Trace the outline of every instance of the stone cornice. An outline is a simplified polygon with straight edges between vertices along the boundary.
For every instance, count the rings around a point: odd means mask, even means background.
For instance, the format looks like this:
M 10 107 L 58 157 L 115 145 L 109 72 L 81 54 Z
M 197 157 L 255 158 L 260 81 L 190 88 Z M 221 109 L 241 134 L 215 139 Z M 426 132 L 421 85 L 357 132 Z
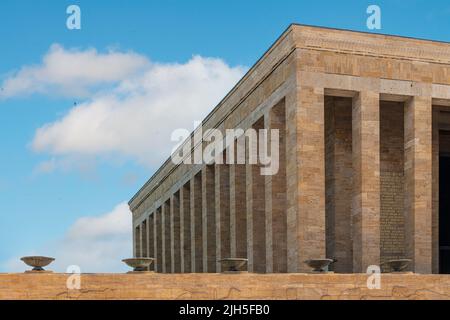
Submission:
M 399 59 L 403 60 L 418 61 L 435 63 L 450 64 L 450 43 L 397 36 L 369 33 L 309 26 L 301 25 L 293 25 L 293 36 L 297 48 L 325 51 L 329 51 L 360 55 Z

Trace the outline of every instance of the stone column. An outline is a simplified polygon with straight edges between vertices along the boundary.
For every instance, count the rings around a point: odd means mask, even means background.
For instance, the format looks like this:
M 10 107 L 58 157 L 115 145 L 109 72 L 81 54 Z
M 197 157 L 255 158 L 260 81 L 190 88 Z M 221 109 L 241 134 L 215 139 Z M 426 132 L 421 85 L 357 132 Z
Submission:
M 288 267 L 288 272 L 302 272 L 310 270 L 304 263 L 306 259 L 325 258 L 325 168 L 324 145 L 324 88 L 300 87 L 286 96 L 286 117 L 287 121 L 286 136 L 287 151 L 286 155 L 287 165 L 287 192 L 288 196 L 287 221 Z
M 163 253 L 162 260 L 163 263 L 162 270 L 163 273 L 171 273 L 171 254 L 170 249 L 171 249 L 170 226 L 170 205 L 168 200 L 167 202 L 163 203 L 162 208 L 162 249 Z
M 279 138 L 277 142 L 280 148 L 276 149 L 276 154 L 269 153 L 273 162 L 278 162 L 277 166 L 272 164 L 273 170 L 278 167 L 277 171 L 265 176 L 266 232 L 266 272 L 271 273 L 287 272 L 287 218 L 286 213 L 287 207 L 286 188 L 287 184 L 286 179 L 286 165 L 285 156 L 286 152 L 285 135 L 286 120 L 285 119 L 285 102 L 283 100 L 271 109 L 265 116 L 265 126 L 269 131 L 268 135 L 269 139 L 268 146 L 268 151 L 272 149 L 270 140 L 271 130 L 278 130 L 278 134 Z
M 380 109 L 379 94 L 375 92 L 370 92 L 360 92 L 354 99 L 352 109 L 352 142 L 353 164 L 353 199 L 352 203 L 353 239 L 353 268 L 354 272 L 366 272 L 368 265 L 380 265 L 380 156 L 379 152 L 380 148 Z
M 218 260 L 231 257 L 230 246 L 230 233 L 231 229 L 230 224 L 230 181 L 229 164 L 228 166 L 224 160 L 224 164 L 215 164 L 215 191 L 216 205 L 215 209 L 216 219 L 216 257 L 217 271 L 221 273 L 221 266 Z
M 191 224 L 190 201 L 190 183 L 186 183 L 180 190 L 180 224 L 181 234 L 180 238 L 181 242 L 181 273 L 187 273 L 191 272 Z
M 246 146 L 247 156 L 246 170 L 247 222 L 247 241 L 248 271 L 253 272 L 262 273 L 266 272 L 266 261 L 265 220 L 265 187 L 264 189 L 265 179 L 260 173 L 261 166 L 258 164 L 251 164 L 249 158 L 249 154 L 258 155 L 258 142 L 259 138 L 253 138 L 253 143 L 247 142 Z M 261 118 L 251 127 L 258 133 L 260 129 L 264 129 L 264 118 Z
M 433 195 L 433 205 L 432 242 L 433 247 L 432 260 L 433 262 L 432 271 L 435 275 L 439 273 L 439 155 L 440 151 L 439 144 L 439 117 L 440 111 L 438 107 L 434 107 L 432 117 L 433 124 L 432 125 L 433 135 L 432 140 L 433 146 L 432 144 L 433 165 L 432 163 L 433 171 L 433 177 L 432 175 L 433 187 L 432 193 Z
M 148 255 L 147 248 L 148 250 L 147 241 L 147 220 L 144 220 L 141 224 L 140 231 L 141 229 L 141 257 L 148 257 Z
M 246 177 L 245 164 L 237 164 L 234 162 L 236 164 L 230 165 L 230 227 L 230 234 L 231 244 L 230 251 L 232 257 L 243 258 L 247 258 L 247 212 L 246 205 L 247 207 L 246 196 Z M 235 146 L 235 151 L 237 151 L 237 140 Z M 245 148 L 245 139 L 244 141 L 244 150 Z
M 155 248 L 156 244 L 155 243 L 155 212 L 152 212 L 149 217 L 148 229 L 149 231 L 149 257 L 156 259 Z M 156 271 L 155 266 L 155 261 L 151 267 L 151 268 Z
M 158 208 L 157 208 L 154 214 L 155 214 L 154 232 L 155 236 L 155 259 L 156 257 L 155 266 L 155 271 L 159 272 L 163 272 L 162 269 L 163 264 L 162 243 L 162 212 L 162 208 L 160 207 Z
M 151 251 L 151 247 L 150 247 L 152 243 L 150 241 L 151 232 L 150 229 L 150 214 L 149 216 L 146 220 L 146 246 L 147 250 L 146 251 L 146 255 L 147 257 L 151 257 L 150 253 Z
M 171 258 L 171 251 L 173 238 L 172 240 L 171 235 L 171 219 L 172 221 L 171 215 L 172 213 L 171 208 L 170 197 L 166 202 L 164 206 L 165 213 L 164 216 L 165 221 L 164 222 L 164 228 L 165 236 L 164 240 L 165 246 L 165 263 L 166 273 L 170 273 L 172 272 L 171 265 L 172 267 Z
M 134 228 L 134 256 L 136 257 L 140 257 L 141 255 L 141 226 L 139 225 Z
M 215 172 L 214 165 L 207 165 L 202 168 L 202 211 L 203 223 L 202 227 L 203 237 L 203 272 L 207 272 L 212 273 L 216 272 L 216 220 L 215 205 L 214 182 L 214 176 Z
M 166 210 L 166 205 L 164 202 L 161 207 L 160 231 L 161 239 L 160 237 L 161 243 L 161 257 L 160 272 L 162 273 L 166 273 L 166 252 L 165 254 L 166 248 L 165 225 L 165 220 L 166 220 L 165 216 Z
M 202 190 L 201 173 L 199 173 L 191 179 L 190 191 L 191 201 L 190 199 L 191 211 L 191 272 L 203 272 L 203 255 L 202 216 Z
M 410 99 L 405 105 L 405 165 L 404 169 L 405 175 L 405 224 L 406 256 L 413 260 L 413 271 L 427 274 L 432 272 L 432 169 L 433 160 L 432 151 L 432 104 L 431 97 L 421 97 L 417 96 Z
M 180 203 L 179 192 L 174 193 L 176 194 L 171 195 L 170 200 L 171 219 L 170 223 L 171 239 L 172 239 L 171 244 L 171 267 L 172 273 L 181 273 L 181 261 L 180 238 Z

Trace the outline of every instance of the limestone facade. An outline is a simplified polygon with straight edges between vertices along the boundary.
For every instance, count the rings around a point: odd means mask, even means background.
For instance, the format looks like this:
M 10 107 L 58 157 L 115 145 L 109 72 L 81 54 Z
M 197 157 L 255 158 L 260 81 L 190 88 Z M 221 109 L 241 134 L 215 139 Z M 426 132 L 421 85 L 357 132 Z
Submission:
M 22 274 L 0 274 L 0 300 L 24 299 L 31 300 L 128 300 L 136 299 L 157 300 L 268 300 L 320 300 L 408 300 L 423 300 L 427 299 L 450 300 L 450 277 L 442 275 L 382 274 L 380 289 L 367 289 L 367 276 L 360 274 L 249 274 L 234 275 L 218 274 L 81 274 L 81 289 L 67 290 L 67 280 L 72 274 Z
M 130 201 L 133 223 L 134 256 L 150 256 L 156 258 L 155 270 L 163 273 L 220 272 L 219 259 L 232 257 L 247 258 L 249 271 L 260 273 L 290 273 L 308 271 L 303 260 L 328 257 L 338 259 L 332 269 L 338 273 L 365 272 L 369 265 L 378 265 L 391 259 L 412 258 L 411 271 L 419 273 L 439 273 L 439 157 L 450 150 L 450 141 L 445 134 L 450 128 L 450 116 L 446 113 L 450 106 L 450 44 L 424 40 L 298 25 L 291 25 L 262 57 L 204 120 L 201 125 L 202 131 L 216 127 L 224 133 L 226 129 L 278 129 L 280 133 L 280 168 L 276 175 L 260 175 L 261 164 L 174 164 L 169 158 Z M 202 151 L 206 144 L 199 143 L 192 148 L 192 154 Z M 247 154 L 252 146 L 246 143 Z

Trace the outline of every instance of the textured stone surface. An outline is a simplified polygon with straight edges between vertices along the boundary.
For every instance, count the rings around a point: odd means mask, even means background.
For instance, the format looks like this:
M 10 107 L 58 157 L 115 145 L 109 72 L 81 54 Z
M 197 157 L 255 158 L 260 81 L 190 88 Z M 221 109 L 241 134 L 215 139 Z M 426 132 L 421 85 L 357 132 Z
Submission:
M 265 198 L 266 204 L 265 208 L 266 228 L 266 272 L 275 272 L 273 273 L 287 272 L 287 206 L 286 189 L 287 185 L 286 176 L 286 168 L 285 164 L 286 158 L 286 123 L 285 100 L 280 101 L 265 117 L 266 122 L 265 127 L 270 130 L 278 130 L 279 140 L 278 156 L 277 156 L 279 164 L 277 174 L 265 176 Z M 271 151 L 271 142 L 269 139 L 268 148 Z M 272 161 L 276 160 L 274 155 Z
M 194 272 L 203 272 L 203 236 L 202 205 L 202 180 L 201 173 L 198 173 L 191 181 L 190 191 L 191 197 L 190 201 L 191 207 L 191 270 Z
M 430 97 L 413 97 L 405 106 L 405 217 L 405 224 L 406 252 L 407 258 L 413 259 L 413 271 L 421 273 L 431 273 L 432 265 L 432 106 Z
M 364 272 L 369 265 L 380 265 L 380 158 L 379 154 L 380 138 L 380 109 L 379 94 L 374 92 L 367 91 L 360 92 L 353 102 L 352 113 L 352 142 L 353 164 L 353 191 L 352 214 L 353 238 L 353 272 Z
M 171 196 L 170 201 L 170 226 L 171 248 L 171 271 L 175 273 L 181 273 L 181 252 L 180 248 L 181 244 L 180 235 L 181 235 L 180 226 L 180 193 L 178 192 Z
M 162 225 L 163 227 L 162 220 L 162 209 L 160 208 L 155 211 L 155 245 L 156 259 L 155 263 L 156 269 L 154 269 L 158 272 L 163 272 L 163 246 L 162 229 L 163 231 Z
M 251 164 L 247 162 L 246 167 L 246 184 L 247 188 L 246 192 L 247 198 L 247 241 L 248 265 L 248 270 L 252 272 L 257 272 L 264 273 L 266 270 L 266 230 L 265 207 L 265 178 L 260 173 L 261 166 L 258 164 Z M 264 128 L 264 118 L 260 118 L 254 125 L 253 127 L 258 133 L 259 130 Z M 251 149 L 254 155 L 259 151 L 258 144 L 249 145 L 249 143 L 246 143 L 248 153 Z
M 246 190 L 246 177 L 245 175 L 246 171 L 245 165 L 241 164 L 230 166 L 230 229 L 231 227 L 230 236 L 230 248 L 231 256 L 241 258 L 247 257 L 247 213 Z
M 181 272 L 191 272 L 191 234 L 191 217 L 190 208 L 191 210 L 190 201 L 190 184 L 185 184 L 180 190 L 180 226 L 181 232 L 180 236 L 181 240 Z
M 225 164 L 215 164 L 215 184 L 213 180 L 211 189 L 215 194 L 215 218 L 217 222 L 215 232 L 210 235 L 216 239 L 215 246 L 210 250 L 216 250 L 214 255 L 215 261 L 212 262 L 217 265 L 213 270 L 222 271 L 218 260 L 231 257 L 231 251 L 230 244 L 231 246 L 230 231 L 231 233 L 230 219 L 230 166 Z
M 308 267 L 304 264 L 304 260 L 311 259 L 321 259 L 325 258 L 325 155 L 325 117 L 324 92 L 323 88 L 301 87 L 298 92 L 297 99 L 297 106 L 298 110 L 296 119 L 297 123 L 297 176 L 298 194 L 296 211 L 297 213 L 297 240 L 295 245 L 299 256 L 296 266 L 292 266 L 290 270 L 306 271 Z
M 433 108 L 432 123 L 432 128 L 433 132 L 432 141 L 432 159 L 433 163 L 432 165 L 433 169 L 432 178 L 432 198 L 433 196 L 432 209 L 432 273 L 439 273 L 439 159 L 441 146 L 440 145 L 440 135 L 439 128 L 440 112 L 440 108 L 435 107 Z M 441 151 L 446 151 L 443 147 Z
M 82 274 L 81 279 L 81 290 L 70 290 L 66 289 L 67 274 L 0 274 L 0 299 L 159 299 L 316 299 L 339 299 L 343 300 L 374 299 L 450 299 L 450 276 L 426 275 L 404 275 L 385 274 L 381 275 L 381 289 L 367 290 L 367 276 L 360 274 L 349 274 L 343 275 L 329 274 L 323 275 L 301 274 L 269 274 L 265 275 L 249 274 L 232 275 L 220 274 L 142 274 Z
M 404 108 L 403 103 L 386 102 L 382 102 L 380 106 L 380 195 L 381 199 L 380 228 L 380 259 L 381 263 L 387 262 L 388 260 L 405 258 L 404 253 L 404 174 L 404 158 L 403 154 L 404 138 Z
M 170 235 L 171 233 L 170 226 L 171 216 L 170 218 L 171 213 L 170 202 L 168 201 L 163 204 L 162 209 L 162 222 L 161 220 L 162 228 L 162 235 L 161 233 L 162 241 L 162 272 L 167 273 L 171 273 L 171 239 Z
M 203 268 L 204 272 L 209 272 L 211 273 L 216 271 L 216 229 L 217 225 L 216 206 L 216 198 L 214 186 L 215 178 L 215 169 L 213 165 L 207 165 L 202 170 L 202 198 L 203 240 Z
M 351 218 L 352 196 L 353 185 L 352 182 L 353 175 L 352 164 L 352 101 L 348 98 L 327 97 L 326 102 L 326 194 L 327 198 L 326 205 L 326 243 L 327 247 L 326 252 L 326 257 L 338 259 L 331 267 L 335 272 L 346 273 L 352 272 L 353 268 L 352 227 Z

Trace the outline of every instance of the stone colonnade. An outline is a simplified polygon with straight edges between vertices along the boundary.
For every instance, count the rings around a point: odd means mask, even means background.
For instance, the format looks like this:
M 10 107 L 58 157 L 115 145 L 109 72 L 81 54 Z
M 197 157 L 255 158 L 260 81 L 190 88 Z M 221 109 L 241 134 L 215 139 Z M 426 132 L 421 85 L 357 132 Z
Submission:
M 313 86 L 307 82 L 318 82 L 312 77 L 305 77 L 305 83 L 292 90 L 250 125 L 255 129 L 278 129 L 280 133 L 279 169 L 277 175 L 260 175 L 261 164 L 208 164 L 197 170 L 187 182 L 174 192 L 134 227 L 135 255 L 156 257 L 155 271 L 168 273 L 191 272 L 221 272 L 218 260 L 231 257 L 248 259 L 249 272 L 275 273 L 308 271 L 304 259 L 337 257 L 336 272 L 365 272 L 369 265 L 380 265 L 382 205 L 380 179 L 380 136 L 380 102 L 384 100 L 403 104 L 403 152 L 402 156 L 403 176 L 404 256 L 413 260 L 412 271 L 431 274 L 433 266 L 433 244 L 435 240 L 432 230 L 433 218 L 432 180 L 433 162 L 432 154 L 433 114 L 431 95 L 388 95 L 380 90 L 368 89 L 356 91 Z M 334 177 L 342 168 L 330 166 L 327 146 L 330 142 L 327 133 L 332 127 L 338 137 L 340 130 L 327 123 L 327 107 L 335 108 L 336 104 L 330 102 L 329 96 L 344 97 L 351 100 L 349 119 L 351 141 L 348 151 L 347 163 L 351 170 L 351 178 L 344 181 L 345 188 L 331 187 Z M 333 216 L 327 198 L 330 191 L 348 191 L 349 203 L 335 203 L 333 208 L 339 205 L 345 209 L 342 216 Z M 246 142 L 245 147 L 247 157 L 251 148 L 259 148 Z

